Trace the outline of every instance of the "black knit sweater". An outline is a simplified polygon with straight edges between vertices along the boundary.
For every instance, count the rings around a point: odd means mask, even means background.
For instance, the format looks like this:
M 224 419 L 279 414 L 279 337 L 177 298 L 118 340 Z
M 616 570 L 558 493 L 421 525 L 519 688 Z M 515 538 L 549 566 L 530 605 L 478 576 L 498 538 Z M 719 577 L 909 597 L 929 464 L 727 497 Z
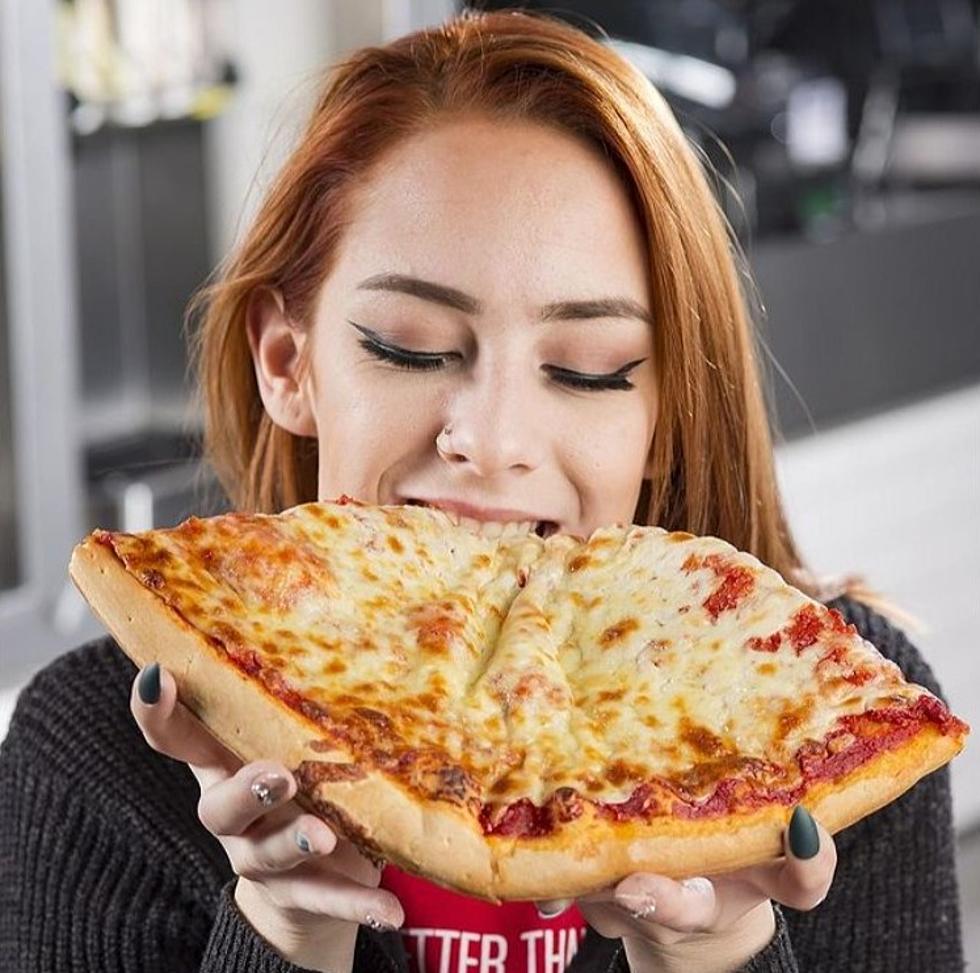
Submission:
M 220 845 L 199 823 L 196 812 L 199 789 L 187 766 L 153 752 L 145 743 L 128 709 L 129 692 L 136 670 L 111 639 L 105 637 L 66 654 L 38 674 L 22 693 L 0 752 L 0 971 L 175 973 L 194 970 L 295 973 L 299 968 L 282 960 L 238 912 L 233 900 L 234 875 Z M 946 973 L 963 969 L 948 768 L 927 776 L 901 798 L 835 836 L 840 862 L 827 900 L 810 913 L 776 907 L 777 931 L 772 942 L 744 968 L 752 973 L 791 971 Z M 912 680 L 939 694 L 932 671 L 904 635 L 864 606 L 844 599 L 831 603 Z M 355 955 L 355 973 L 406 973 L 406 956 L 398 932 L 381 934 L 360 926 Z M 622 943 L 589 931 L 568 969 L 572 973 L 627 973 Z

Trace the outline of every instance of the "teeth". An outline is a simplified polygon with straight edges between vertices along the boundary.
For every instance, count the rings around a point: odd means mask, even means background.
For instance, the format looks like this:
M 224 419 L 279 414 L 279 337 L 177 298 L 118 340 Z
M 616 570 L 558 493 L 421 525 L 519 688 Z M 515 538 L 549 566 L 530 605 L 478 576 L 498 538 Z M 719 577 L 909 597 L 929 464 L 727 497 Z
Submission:
M 481 521 L 471 517 L 461 516 L 457 512 L 433 508 L 426 504 L 416 502 L 412 505 L 422 506 L 428 509 L 437 509 L 448 518 L 453 525 L 463 527 L 481 536 L 493 539 L 523 535 L 534 533 L 538 522 L 528 520 L 520 522 Z

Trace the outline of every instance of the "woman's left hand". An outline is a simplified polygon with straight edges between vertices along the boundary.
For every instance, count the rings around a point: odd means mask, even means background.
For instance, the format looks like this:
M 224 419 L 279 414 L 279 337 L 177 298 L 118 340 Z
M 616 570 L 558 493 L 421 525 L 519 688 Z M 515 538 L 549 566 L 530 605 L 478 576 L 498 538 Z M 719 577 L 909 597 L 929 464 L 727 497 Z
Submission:
M 835 873 L 837 857 L 833 838 L 803 809 L 798 809 L 784 835 L 785 857 L 707 879 L 699 877 L 678 881 L 652 873 L 633 873 L 614 886 L 575 900 L 585 920 L 603 936 L 623 939 L 630 970 L 634 973 L 668 973 L 677 969 L 690 973 L 712 973 L 736 969 L 767 946 L 776 928 L 771 901 L 802 911 L 813 909 L 826 897 Z M 566 902 L 538 902 L 541 915 L 558 914 Z

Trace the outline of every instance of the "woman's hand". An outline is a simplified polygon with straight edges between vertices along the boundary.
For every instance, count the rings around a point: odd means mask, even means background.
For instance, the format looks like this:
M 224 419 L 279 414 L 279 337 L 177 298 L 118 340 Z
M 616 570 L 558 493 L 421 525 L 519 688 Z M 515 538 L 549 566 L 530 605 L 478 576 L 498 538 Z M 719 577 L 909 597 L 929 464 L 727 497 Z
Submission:
M 804 912 L 814 908 L 825 898 L 833 880 L 837 859 L 833 838 L 802 808 L 797 809 L 784 836 L 785 858 L 717 876 L 677 881 L 648 872 L 630 875 L 615 886 L 575 900 L 585 920 L 603 936 L 623 939 L 632 973 L 719 973 L 736 969 L 769 944 L 775 930 L 772 900 Z M 538 903 L 542 915 L 557 915 L 563 902 Z
M 199 819 L 221 844 L 238 878 L 234 897 L 241 912 L 258 933 L 288 961 L 314 970 L 351 970 L 358 922 L 377 928 L 397 928 L 405 918 L 396 896 L 378 888 L 381 872 L 348 841 L 336 835 L 329 826 L 291 801 L 298 785 L 286 767 L 271 760 L 245 764 L 218 742 L 195 716 L 178 701 L 174 677 L 154 664 L 145 668 L 135 680 L 131 695 L 131 710 L 146 739 L 155 750 L 188 764 L 200 784 Z

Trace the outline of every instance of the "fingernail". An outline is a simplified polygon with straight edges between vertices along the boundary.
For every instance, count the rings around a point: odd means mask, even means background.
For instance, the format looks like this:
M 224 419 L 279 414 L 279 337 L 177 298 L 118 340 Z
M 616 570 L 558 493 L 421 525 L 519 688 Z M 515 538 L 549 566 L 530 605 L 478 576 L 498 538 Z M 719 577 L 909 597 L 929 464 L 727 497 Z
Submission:
M 648 894 L 617 893 L 615 897 L 618 904 L 634 918 L 639 920 L 648 918 L 656 912 L 656 903 L 653 897 Z
M 313 847 L 311 841 L 302 831 L 298 831 L 295 836 L 295 840 L 297 845 L 304 854 L 309 854 L 313 851 Z
M 819 850 L 820 840 L 816 825 L 811 815 L 803 805 L 798 805 L 793 812 L 789 826 L 789 843 L 790 849 L 794 856 L 800 859 L 809 859 L 816 855 Z
M 382 932 L 392 932 L 398 927 L 386 921 L 380 919 L 371 914 L 365 914 L 364 924 L 377 931 Z
M 160 663 L 154 662 L 143 670 L 139 677 L 137 685 L 139 695 L 141 702 L 147 705 L 152 705 L 158 702 L 160 695 Z
M 697 876 L 680 881 L 681 886 L 700 895 L 707 895 L 711 893 L 713 889 L 713 885 L 709 878 Z
M 563 913 L 571 905 L 570 900 L 556 900 L 551 901 L 536 903 L 536 908 L 539 916 L 543 919 L 552 919 Z
M 256 777 L 251 784 L 251 792 L 258 802 L 264 806 L 269 807 L 276 803 L 284 796 L 288 789 L 288 782 L 280 775 L 273 773 L 264 773 Z

